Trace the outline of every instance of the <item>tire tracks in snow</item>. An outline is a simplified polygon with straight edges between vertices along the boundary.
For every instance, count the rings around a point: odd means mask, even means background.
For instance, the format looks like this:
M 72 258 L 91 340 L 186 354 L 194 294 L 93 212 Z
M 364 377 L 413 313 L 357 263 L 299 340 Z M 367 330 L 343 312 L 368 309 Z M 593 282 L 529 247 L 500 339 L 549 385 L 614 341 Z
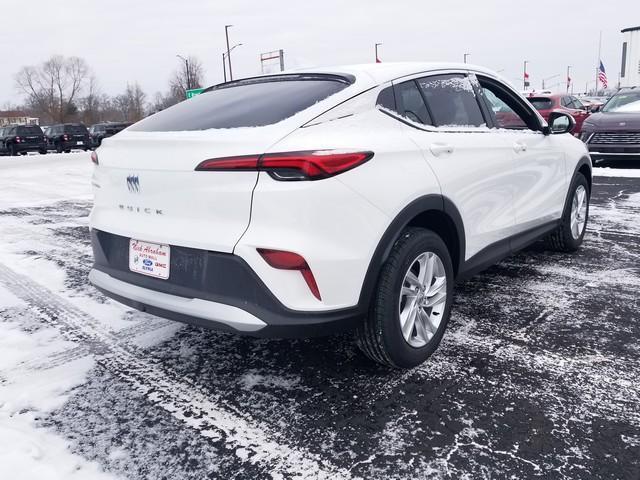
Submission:
M 234 451 L 240 460 L 263 466 L 271 474 L 317 479 L 354 478 L 348 470 L 335 466 L 318 455 L 288 444 L 283 434 L 272 430 L 257 420 L 228 404 L 217 394 L 203 390 L 200 386 L 146 356 L 140 348 L 123 341 L 119 335 L 108 330 L 93 317 L 29 278 L 0 263 L 0 282 L 11 292 L 36 311 L 44 323 L 57 329 L 65 339 L 77 343 L 81 349 L 85 349 L 93 355 L 96 364 L 123 380 L 153 403 L 206 438 L 223 442 Z M 65 355 L 61 354 L 56 361 L 64 363 Z

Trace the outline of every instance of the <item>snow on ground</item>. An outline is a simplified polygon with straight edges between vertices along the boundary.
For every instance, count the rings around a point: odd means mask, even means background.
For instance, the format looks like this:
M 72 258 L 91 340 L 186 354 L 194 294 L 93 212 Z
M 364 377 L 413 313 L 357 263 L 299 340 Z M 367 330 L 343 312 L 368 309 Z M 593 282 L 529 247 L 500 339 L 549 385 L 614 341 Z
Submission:
M 589 231 L 583 248 L 574 255 L 553 254 L 536 245 L 458 286 L 451 324 L 439 350 L 426 364 L 407 372 L 388 371 L 365 360 L 347 336 L 306 340 L 257 340 L 189 327 L 134 311 L 104 297 L 85 282 L 92 261 L 86 220 L 90 207 L 90 163 L 87 153 L 0 158 L 0 478 L 95 479 L 312 478 L 448 478 L 636 479 L 640 477 L 640 295 L 640 180 L 628 173 L 606 177 L 611 169 L 595 179 Z

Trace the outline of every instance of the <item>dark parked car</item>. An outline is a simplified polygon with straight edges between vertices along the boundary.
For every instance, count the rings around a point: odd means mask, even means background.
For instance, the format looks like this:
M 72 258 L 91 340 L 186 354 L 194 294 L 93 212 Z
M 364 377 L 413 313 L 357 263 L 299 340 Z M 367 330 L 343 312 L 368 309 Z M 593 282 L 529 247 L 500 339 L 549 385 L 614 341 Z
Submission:
M 573 133 L 577 135 L 581 132 L 583 122 L 590 114 L 587 108 L 576 97 L 569 95 L 536 95 L 526 98 L 542 116 L 546 120 L 548 121 L 550 113 L 555 110 L 570 114 L 574 119 L 576 123 Z
M 68 123 L 66 124 L 60 124 L 47 127 L 46 134 L 49 149 L 53 149 L 60 153 L 65 152 L 69 152 L 73 149 L 78 149 L 89 150 L 91 147 L 91 139 L 88 130 L 83 124 L 77 123 Z
M 621 90 L 612 97 L 598 112 L 591 115 L 584 123 L 581 139 L 586 143 L 593 161 L 612 160 L 640 160 L 640 88 L 634 87 Z
M 38 125 L 14 125 L 0 128 L 0 153 L 14 156 L 20 154 L 26 154 L 30 151 L 34 151 L 43 154 L 47 154 L 47 146 L 46 139 L 41 129 Z
M 110 137 L 116 134 L 131 125 L 131 123 L 123 123 L 110 122 L 104 123 L 95 124 L 90 127 L 89 131 L 91 138 L 92 143 L 92 147 L 96 148 L 100 146 L 104 138 Z

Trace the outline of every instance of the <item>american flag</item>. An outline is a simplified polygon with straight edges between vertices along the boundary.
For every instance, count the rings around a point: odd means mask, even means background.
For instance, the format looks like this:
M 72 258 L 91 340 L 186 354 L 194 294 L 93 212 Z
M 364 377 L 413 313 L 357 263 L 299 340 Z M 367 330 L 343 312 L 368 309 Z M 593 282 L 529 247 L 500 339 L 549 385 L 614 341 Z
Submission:
M 607 76 L 605 70 L 605 68 L 601 60 L 600 62 L 598 76 L 599 80 L 605 90 L 608 86 Z

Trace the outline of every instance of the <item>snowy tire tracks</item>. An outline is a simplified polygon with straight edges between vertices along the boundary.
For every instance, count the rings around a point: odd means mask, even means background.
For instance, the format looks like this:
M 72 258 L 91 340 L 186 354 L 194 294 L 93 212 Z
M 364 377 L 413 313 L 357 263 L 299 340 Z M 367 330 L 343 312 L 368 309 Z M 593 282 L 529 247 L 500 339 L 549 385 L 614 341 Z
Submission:
M 129 384 L 154 404 L 162 408 L 200 434 L 215 441 L 222 441 L 251 463 L 261 465 L 265 472 L 301 478 L 352 478 L 349 471 L 335 466 L 318 456 L 286 443 L 279 433 L 271 431 L 257 420 L 224 403 L 220 397 L 210 392 L 203 392 L 197 385 L 156 363 L 152 363 L 142 350 L 128 343 L 122 342 L 117 335 L 108 331 L 94 318 L 30 279 L 0 264 L 0 281 L 6 288 L 36 311 L 44 323 L 58 329 L 66 339 L 85 346 L 94 357 L 98 365 Z M 67 358 L 63 354 L 54 360 L 58 365 Z M 82 354 L 84 350 L 81 346 L 77 354 Z

